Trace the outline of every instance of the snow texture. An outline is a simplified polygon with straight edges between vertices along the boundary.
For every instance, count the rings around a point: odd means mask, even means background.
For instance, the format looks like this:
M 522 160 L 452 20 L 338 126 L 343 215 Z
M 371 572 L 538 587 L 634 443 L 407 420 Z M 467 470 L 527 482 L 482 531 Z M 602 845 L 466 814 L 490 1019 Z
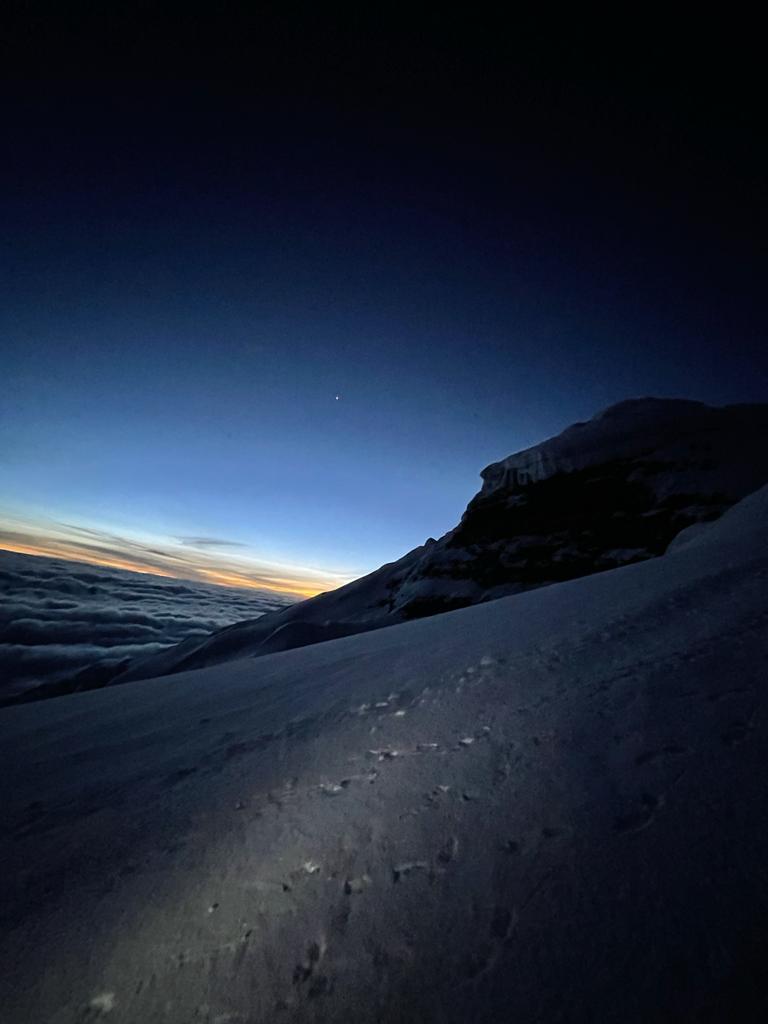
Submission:
M 432 540 L 363 578 L 255 622 L 238 623 L 205 638 L 192 638 L 169 650 L 135 661 L 114 681 L 123 682 L 226 662 L 245 655 L 261 656 L 310 643 L 423 617 L 659 556 L 682 530 L 717 518 L 735 502 L 768 481 L 768 447 L 754 444 L 754 438 L 768 436 L 768 405 L 736 405 L 716 408 L 697 402 L 646 398 L 622 402 L 551 439 L 484 469 L 482 491 L 471 501 L 458 526 L 437 541 Z
M 768 642 L 768 488 L 762 489 L 665 556 L 436 616 L 263 657 L 0 710 L 0 768 L 5 783 L 0 882 L 3 928 L 0 1006 L 6 1023 L 212 1024 L 456 1022 L 749 1021 L 767 1018 L 764 959 L 768 905 L 768 798 L 765 667 Z

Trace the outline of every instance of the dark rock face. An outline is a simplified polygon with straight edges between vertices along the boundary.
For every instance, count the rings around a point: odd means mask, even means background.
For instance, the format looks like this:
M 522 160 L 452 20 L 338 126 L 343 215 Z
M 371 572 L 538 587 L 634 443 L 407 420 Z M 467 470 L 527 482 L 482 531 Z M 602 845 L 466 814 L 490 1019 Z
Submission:
M 646 476 L 653 468 L 620 460 L 568 473 L 564 471 L 510 493 L 501 491 L 474 499 L 458 526 L 447 539 L 443 550 L 422 559 L 417 570 L 421 579 L 467 580 L 490 592 L 499 586 L 521 590 L 573 578 L 662 554 L 675 536 L 685 527 L 718 518 L 734 501 L 722 492 L 677 494 L 659 500 Z M 446 561 L 443 551 L 466 550 L 471 558 L 460 561 Z
M 623 402 L 585 424 L 575 425 L 554 439 L 484 469 L 484 487 L 470 503 L 457 527 L 423 553 L 406 576 L 393 578 L 385 612 L 410 619 L 662 555 L 676 535 L 689 526 L 718 518 L 725 510 L 768 478 L 768 457 L 744 441 L 768 429 L 768 409 L 763 406 L 739 406 L 715 409 L 697 403 L 651 400 Z
M 457 527 L 435 542 L 432 538 L 399 560 L 343 587 L 251 622 L 236 624 L 204 640 L 188 642 L 133 666 L 114 681 L 150 677 L 276 651 L 427 616 L 562 581 L 576 578 L 661 555 L 684 528 L 718 518 L 725 510 L 768 480 L 768 448 L 757 440 L 768 436 L 768 405 L 740 405 L 717 408 L 691 401 L 642 399 L 623 402 L 545 442 L 489 466 L 482 473 L 483 487 L 469 504 Z

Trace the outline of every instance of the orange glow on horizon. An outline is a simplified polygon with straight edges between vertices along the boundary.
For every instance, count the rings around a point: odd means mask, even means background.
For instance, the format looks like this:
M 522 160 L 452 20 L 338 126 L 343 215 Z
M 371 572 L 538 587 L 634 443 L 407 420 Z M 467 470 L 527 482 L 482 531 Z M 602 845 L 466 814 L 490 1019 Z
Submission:
M 64 560 L 146 574 L 166 578 L 206 582 L 217 585 L 272 592 L 307 599 L 329 589 L 333 589 L 333 584 L 322 585 L 305 580 L 280 577 L 266 579 L 252 578 L 237 570 L 223 569 L 209 569 L 198 566 L 191 566 L 186 574 L 136 561 L 132 562 L 109 554 L 100 555 L 72 544 L 52 540 L 26 543 L 4 538 L 0 538 L 0 549 L 30 555 L 60 558 Z
M 56 557 L 68 561 L 72 561 L 99 566 L 115 568 L 167 578 L 180 578 L 167 571 L 163 571 L 155 567 L 121 560 L 112 556 L 97 557 L 87 551 L 82 551 L 76 548 L 72 549 L 63 544 L 49 543 L 34 545 L 2 540 L 0 548 L 8 551 L 39 556 Z
M 307 598 L 313 597 L 323 592 L 323 588 L 316 586 L 308 586 L 304 584 L 286 579 L 274 578 L 267 584 L 232 571 L 216 570 L 200 570 L 206 581 L 219 584 L 254 589 L 266 589 L 281 593 L 292 594 Z

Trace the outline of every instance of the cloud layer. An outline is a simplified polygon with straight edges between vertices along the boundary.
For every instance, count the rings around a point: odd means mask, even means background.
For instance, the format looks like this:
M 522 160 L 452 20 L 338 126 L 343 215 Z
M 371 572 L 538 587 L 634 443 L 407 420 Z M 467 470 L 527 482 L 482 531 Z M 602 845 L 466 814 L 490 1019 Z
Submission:
M 234 540 L 201 535 L 139 539 L 97 527 L 77 525 L 54 520 L 34 521 L 5 513 L 0 508 L 0 549 L 27 554 L 51 557 L 169 577 L 286 594 L 295 597 L 311 597 L 323 591 L 332 590 L 354 578 L 354 574 L 269 562 L 260 557 L 246 545 Z
M 191 637 L 200 636 L 237 621 L 257 617 L 267 611 L 284 606 L 290 601 L 282 596 L 144 574 L 50 558 L 0 551 L 0 701 L 40 684 L 57 682 L 91 666 L 109 673 L 124 659 L 143 656 Z

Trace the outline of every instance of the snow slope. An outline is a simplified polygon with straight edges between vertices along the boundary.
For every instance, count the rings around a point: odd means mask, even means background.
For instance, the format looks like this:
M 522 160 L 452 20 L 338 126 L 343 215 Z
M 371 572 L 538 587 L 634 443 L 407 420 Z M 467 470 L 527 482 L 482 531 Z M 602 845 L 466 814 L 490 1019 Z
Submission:
M 671 540 L 690 524 L 709 521 L 768 480 L 768 448 L 754 440 L 768 435 L 768 405 L 735 405 L 716 408 L 692 401 L 647 398 L 624 401 L 542 443 L 484 469 L 483 484 L 455 529 L 346 586 L 259 619 L 235 624 L 206 638 L 190 640 L 133 664 L 114 681 L 123 682 L 221 663 L 248 655 L 258 656 L 481 602 L 657 556 L 665 551 Z
M 768 915 L 768 796 L 765 665 L 768 642 L 768 487 L 663 557 L 449 613 L 277 654 L 0 711 L 0 770 L 5 781 L 0 882 L 3 939 L 0 1005 L 6 1024 L 345 1022 L 621 1022 L 763 1020 L 768 1010 L 763 967 Z

